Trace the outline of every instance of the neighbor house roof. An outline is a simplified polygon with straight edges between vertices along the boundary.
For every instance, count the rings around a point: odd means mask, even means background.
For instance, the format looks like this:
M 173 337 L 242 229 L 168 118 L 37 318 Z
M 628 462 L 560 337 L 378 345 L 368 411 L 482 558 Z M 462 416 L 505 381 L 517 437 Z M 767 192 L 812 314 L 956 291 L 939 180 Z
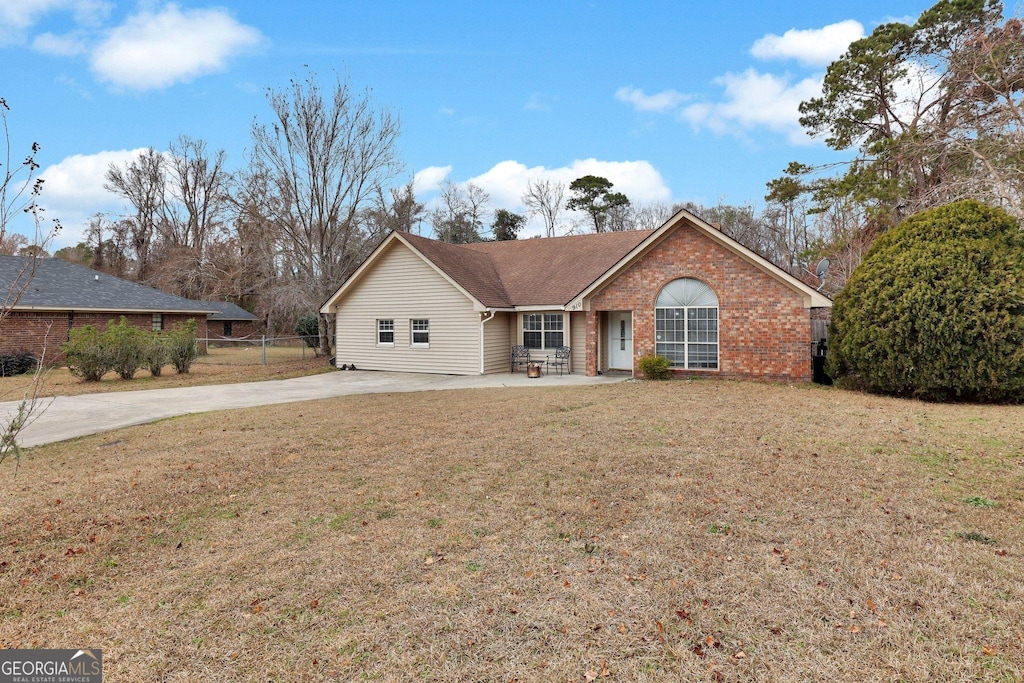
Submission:
M 592 295 L 646 254 L 672 232 L 684 226 L 689 226 L 802 295 L 807 307 L 831 307 L 829 298 L 729 237 L 720 230 L 689 212 L 681 209 L 657 229 L 454 245 L 406 233 L 392 232 L 320 309 L 326 313 L 371 270 L 374 262 L 397 241 L 411 249 L 483 309 L 505 309 L 551 307 L 581 310 L 585 298 Z
M 208 320 L 214 321 L 227 320 L 236 320 L 254 321 L 259 319 L 257 316 L 247 311 L 234 303 L 228 302 L 201 301 L 199 302 L 203 306 L 209 309 L 216 309 L 216 313 L 213 313 L 208 316 Z
M 55 258 L 36 258 L 34 274 L 31 270 L 31 261 L 28 257 L 0 255 L 0 302 L 7 300 L 9 292 L 21 292 L 11 309 L 17 310 L 84 310 L 118 312 L 191 313 L 202 314 L 215 310 L 205 303 L 183 298 Z

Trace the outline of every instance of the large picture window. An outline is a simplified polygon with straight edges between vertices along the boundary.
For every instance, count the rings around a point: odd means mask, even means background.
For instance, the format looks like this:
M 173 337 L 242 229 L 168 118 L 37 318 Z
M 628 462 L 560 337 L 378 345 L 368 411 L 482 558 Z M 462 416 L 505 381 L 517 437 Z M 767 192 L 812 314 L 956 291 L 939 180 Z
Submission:
M 523 315 L 523 345 L 531 349 L 555 349 L 564 345 L 564 317 L 562 313 L 548 314 L 531 313 Z
M 718 369 L 718 300 L 713 291 L 704 283 L 694 279 L 682 278 L 671 282 L 662 289 L 657 298 L 655 311 L 656 353 L 671 360 L 674 367 L 686 369 Z

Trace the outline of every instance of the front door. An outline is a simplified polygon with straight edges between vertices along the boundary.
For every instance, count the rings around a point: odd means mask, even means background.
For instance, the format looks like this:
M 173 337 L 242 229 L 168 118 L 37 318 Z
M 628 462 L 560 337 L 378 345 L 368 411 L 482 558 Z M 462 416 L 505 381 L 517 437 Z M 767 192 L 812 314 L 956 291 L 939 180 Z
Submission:
M 610 369 L 633 370 L 632 358 L 633 349 L 632 336 L 632 315 L 630 311 L 609 313 L 609 344 L 608 361 Z

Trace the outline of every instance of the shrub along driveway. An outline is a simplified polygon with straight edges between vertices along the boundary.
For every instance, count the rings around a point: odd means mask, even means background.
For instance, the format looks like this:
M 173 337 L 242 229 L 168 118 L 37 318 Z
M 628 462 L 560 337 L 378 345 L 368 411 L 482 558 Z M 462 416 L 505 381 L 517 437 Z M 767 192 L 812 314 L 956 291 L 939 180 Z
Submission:
M 525 373 L 461 377 L 457 376 L 359 371 L 349 372 L 338 371 L 304 377 L 270 381 L 119 392 L 74 396 L 61 396 L 41 402 L 45 409 L 22 433 L 19 443 L 25 448 L 186 414 L 296 402 L 356 394 L 409 392 L 446 389 L 515 386 L 588 385 L 623 381 L 623 377 L 602 377 L 590 378 L 580 375 L 546 375 L 539 379 L 527 379 Z M 18 402 L 0 403 L 0 418 L 17 411 Z

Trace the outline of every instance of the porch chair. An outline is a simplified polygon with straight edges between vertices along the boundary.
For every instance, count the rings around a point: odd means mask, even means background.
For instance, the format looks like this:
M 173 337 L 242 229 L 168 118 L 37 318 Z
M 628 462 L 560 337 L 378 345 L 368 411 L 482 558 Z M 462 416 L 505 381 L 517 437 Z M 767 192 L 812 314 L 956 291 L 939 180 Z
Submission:
M 551 367 L 557 367 L 558 375 L 561 376 L 564 368 L 567 373 L 570 369 L 569 365 L 570 359 L 571 348 L 566 346 L 556 348 L 554 356 L 548 355 L 545 360 L 549 371 Z
M 515 373 L 517 366 L 528 366 L 531 362 L 529 350 L 526 346 L 520 345 L 512 346 L 511 357 L 511 367 L 510 372 Z

